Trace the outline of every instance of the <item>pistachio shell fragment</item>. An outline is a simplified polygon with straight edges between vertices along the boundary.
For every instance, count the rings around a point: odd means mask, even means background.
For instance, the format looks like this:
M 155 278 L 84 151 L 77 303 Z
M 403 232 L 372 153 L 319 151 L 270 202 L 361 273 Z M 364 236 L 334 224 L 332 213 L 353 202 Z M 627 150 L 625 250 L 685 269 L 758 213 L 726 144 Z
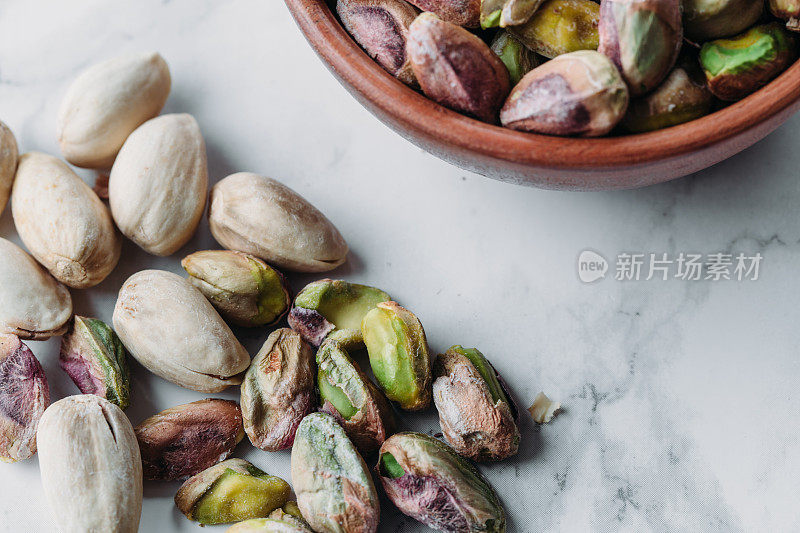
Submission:
M 314 413 L 302 420 L 297 432 L 291 455 L 291 474 L 299 508 L 313 530 L 320 533 L 372 533 L 377 530 L 380 508 L 376 490 L 371 476 L 363 460 L 341 427 L 332 416 L 322 413 Z
M 683 21 L 686 37 L 694 42 L 700 43 L 717 38 L 735 35 L 747 29 L 758 21 L 764 11 L 764 0 L 683 0 Z
M 227 533 L 314 533 L 303 518 L 295 501 L 291 501 L 286 503 L 283 507 L 275 510 L 266 518 L 251 519 L 232 526 L 227 530 Z
M 38 428 L 39 458 L 43 488 L 59 530 L 68 533 L 101 532 L 137 533 L 141 514 L 143 485 L 140 452 L 133 429 L 128 419 L 120 408 L 103 398 L 93 395 L 79 395 L 65 398 L 52 405 L 45 411 Z
M 0 333 L 8 333 L 16 335 L 22 339 L 39 340 L 62 334 L 67 328 L 67 324 L 72 315 L 72 303 L 69 291 L 46 271 L 30 256 L 20 248 L 6 239 L 0 238 L 0 255 L 3 259 L 0 263 Z
M 367 313 L 362 322 L 361 329 L 369 355 L 370 364 L 376 379 L 388 398 L 398 403 L 402 409 L 414 411 L 425 409 L 430 405 L 431 398 L 432 364 L 424 329 L 415 315 L 395 302 L 383 302 Z
M 216 184 L 211 190 L 209 214 L 210 229 L 215 239 L 225 248 L 249 253 L 281 268 L 303 272 L 321 272 L 334 269 L 345 261 L 348 247 L 338 230 L 322 213 L 290 188 L 273 179 L 248 172 L 242 172 L 228 176 Z
M 476 28 L 480 26 L 481 12 L 481 4 L 482 0 L 409 0 L 409 2 L 424 12 L 430 12 L 435 14 L 443 20 L 458 26 L 470 28 Z
M 406 51 L 406 44 L 408 37 L 408 28 L 419 13 L 416 9 L 403 0 L 338 0 L 336 8 L 343 25 L 358 44 L 382 67 L 405 84 L 415 86 L 416 82 Z
M 27 459 L 36 453 L 36 433 L 41 418 L 50 401 L 48 383 L 42 367 L 29 348 L 14 335 L 0 334 L 0 462 L 14 462 Z
M 220 399 L 206 399 L 167 409 L 141 422 L 134 430 L 141 450 L 144 478 L 150 480 L 179 480 L 192 476 L 229 457 L 238 443 L 244 438 L 241 410 L 236 402 Z
M 627 87 L 613 63 L 604 55 L 593 51 L 580 51 L 560 56 L 530 71 L 512 91 L 501 112 L 501 121 L 504 126 L 518 130 L 556 135 L 600 136 L 610 132 L 623 117 L 627 108 L 629 96 Z
M 560 55 L 581 50 L 597 50 L 599 43 L 599 5 L 589 0 L 547 0 L 525 24 L 509 28 L 528 48 L 548 58 L 554 58 Z
M 408 45 L 409 58 L 415 75 L 423 91 L 429 98 L 446 107 L 462 112 L 486 122 L 496 123 L 498 111 L 509 90 L 509 80 L 508 71 L 500 60 L 481 39 L 463 28 L 443 20 L 432 13 L 423 13 L 411 24 Z
M 502 533 L 506 530 L 505 512 L 494 490 L 476 468 L 447 445 L 422 433 L 403 432 L 394 435 L 385 441 L 380 450 L 379 462 L 376 468 L 386 493 L 393 503 L 404 513 L 434 529 L 455 533 L 487 532 Z
M 186 481 L 180 488 L 175 497 L 175 503 L 179 510 L 190 519 L 204 525 L 220 524 L 266 517 L 274 510 L 284 505 L 288 500 L 292 490 L 283 479 L 267 474 L 250 463 L 241 459 L 228 459 L 203 471 Z
M 496 370 L 477 349 L 467 349 L 456 345 L 437 357 L 434 366 L 433 398 L 437 408 L 444 438 L 459 454 L 476 461 L 502 460 L 518 453 L 520 434 L 517 424 L 518 411 L 514 402 L 499 379 Z
M 539 64 L 536 54 L 527 48 L 517 37 L 505 30 L 501 30 L 497 34 L 491 44 L 491 49 L 500 59 L 506 67 L 509 73 L 510 83 L 512 87 L 517 85 L 522 78 Z
M 93 394 L 104 398 L 124 409 L 130 405 L 130 377 L 127 362 L 127 350 L 111 327 L 98 319 L 75 316 L 69 330 L 62 338 L 59 359 L 59 365 L 69 376 L 83 394 Z
M 561 403 L 552 401 L 544 392 L 540 392 L 535 398 L 534 402 L 528 410 L 535 422 L 539 424 L 549 423 L 556 414 L 557 414 L 561 407 Z
M 301 338 L 299 334 L 288 328 L 281 328 L 271 333 L 254 359 L 244 378 L 241 389 L 241 401 L 245 430 L 253 445 L 265 451 L 275 451 L 290 447 L 294 440 L 296 430 L 302 419 L 316 408 L 314 357 L 313 351 Z
M 200 392 L 209 393 L 220 392 L 229 386 L 241 383 L 242 374 L 250 364 L 249 355 L 207 299 L 187 280 L 173 273 L 155 270 L 145 270 L 132 275 L 120 289 L 113 315 L 113 324 L 117 333 L 134 358 L 154 374 L 183 387 Z
M 736 37 L 708 42 L 702 48 L 700 54 L 701 65 L 706 75 L 710 91 L 721 100 L 734 101 L 741 99 L 762 87 L 781 73 L 792 63 L 797 56 L 794 39 L 779 23 L 772 23 L 755 27 Z
M 303 336 L 304 340 L 316 348 L 328 337 L 340 342 L 347 348 L 357 347 L 363 343 L 361 332 L 361 322 L 366 313 L 379 303 L 391 300 L 390 296 L 382 290 L 372 287 L 348 282 L 341 280 L 323 279 L 309 284 L 298 293 L 288 318 L 289 325 Z
M 659 85 L 674 66 L 683 42 L 681 0 L 606 0 L 601 4 L 599 27 L 599 51 L 609 57 L 617 67 L 628 85 L 631 95 L 636 96 L 647 93 Z
M 237 325 L 247 327 L 253 327 L 276 324 L 288 310 L 291 300 L 287 286 L 282 274 L 257 257 L 241 252 L 222 250 L 207 250 L 193 253 L 183 259 L 181 264 L 189 275 L 189 281 L 203 293 L 225 319 Z
M 352 441 L 362 453 L 368 453 L 378 449 L 385 439 L 393 433 L 396 425 L 393 411 L 387 400 L 380 391 L 361 370 L 357 363 L 352 360 L 340 344 L 335 341 L 326 341 L 317 352 L 316 358 L 318 369 L 318 385 L 323 405 L 321 410 L 334 416 Z
M 774 16 L 787 21 L 787 29 L 797 32 L 800 31 L 800 0 L 769 0 L 768 3 L 770 10 Z M 3 204 L 0 200 L 0 206 Z
M 15 175 L 19 156 L 17 142 L 11 130 L 2 122 L 0 122 L 0 214 L 2 214 L 10 196 Z

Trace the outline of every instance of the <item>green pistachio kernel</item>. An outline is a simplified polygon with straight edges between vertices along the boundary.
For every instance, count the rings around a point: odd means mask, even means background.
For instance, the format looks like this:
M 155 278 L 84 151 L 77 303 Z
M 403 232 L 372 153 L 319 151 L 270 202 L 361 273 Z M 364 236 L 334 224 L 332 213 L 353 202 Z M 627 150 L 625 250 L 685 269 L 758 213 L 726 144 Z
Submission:
M 538 60 L 536 54 L 528 49 L 517 37 L 505 30 L 501 30 L 497 34 L 491 44 L 491 48 L 508 69 L 511 86 L 515 86 L 521 79 L 526 74 L 538 65 Z
M 590 0 L 547 0 L 525 24 L 509 28 L 528 48 L 548 58 L 553 58 L 559 55 L 580 50 L 597 50 L 599 43 L 599 33 L 598 29 L 600 6 Z

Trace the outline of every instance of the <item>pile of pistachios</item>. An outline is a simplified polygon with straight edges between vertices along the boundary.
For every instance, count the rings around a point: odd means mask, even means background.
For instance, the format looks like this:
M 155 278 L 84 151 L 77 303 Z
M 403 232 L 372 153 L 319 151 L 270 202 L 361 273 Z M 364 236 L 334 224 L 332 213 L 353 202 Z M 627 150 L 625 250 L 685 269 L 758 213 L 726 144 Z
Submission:
M 209 190 L 205 147 L 199 124 L 188 114 L 158 115 L 170 91 L 170 75 L 165 61 L 156 53 L 118 57 L 89 68 L 71 85 L 62 105 L 58 134 L 64 159 L 36 152 L 20 155 L 13 133 L 0 122 L 0 213 L 10 198 L 13 221 L 26 250 L 0 237 L 0 461 L 24 461 L 38 452 L 43 486 L 57 527 L 64 532 L 136 532 L 140 523 L 144 480 L 185 481 L 175 496 L 175 505 L 188 518 L 202 525 L 232 523 L 231 532 L 376 532 L 381 515 L 375 478 L 391 501 L 404 513 L 433 528 L 450 532 L 504 532 L 507 518 L 498 496 L 472 461 L 500 461 L 516 454 L 520 445 L 519 412 L 500 375 L 479 350 L 456 345 L 435 358 L 420 320 L 381 289 L 340 280 L 322 279 L 309 284 L 293 297 L 281 270 L 304 272 L 328 272 L 345 262 L 349 247 L 335 226 L 302 196 L 274 179 L 243 171 L 222 179 Z M 158 269 L 133 273 L 120 287 L 111 322 L 75 314 L 70 290 L 89 290 L 107 278 L 120 261 L 122 235 L 152 255 L 170 256 L 190 240 L 207 206 L 211 233 L 223 249 L 195 251 L 181 260 L 186 277 Z M 150 372 L 184 388 L 208 395 L 240 385 L 240 403 L 212 397 L 168 408 L 134 425 L 122 411 L 136 401 L 128 361 L 131 356 Z M 61 335 L 59 365 L 81 393 L 52 402 L 44 369 L 24 341 L 45 339 Z M 244 438 L 266 453 L 291 448 L 291 484 L 231 455 Z M 419 411 L 437 408 L 443 440 L 419 433 L 401 432 L 396 410 Z M 252 360 L 230 326 L 264 329 L 266 341 Z M 537 423 L 549 420 L 556 406 L 541 394 L 530 411 Z M 92 190 L 67 162 L 110 176 Z
M 797 56 L 797 41 L 792 32 L 800 32 L 800 0 L 767 0 L 760 0 L 336 0 L 336 9 L 343 25 L 358 44 L 388 72 L 441 105 L 477 119 L 516 130 L 562 136 L 596 136 L 653 131 L 694 120 L 741 99 L 763 87 L 790 66 Z

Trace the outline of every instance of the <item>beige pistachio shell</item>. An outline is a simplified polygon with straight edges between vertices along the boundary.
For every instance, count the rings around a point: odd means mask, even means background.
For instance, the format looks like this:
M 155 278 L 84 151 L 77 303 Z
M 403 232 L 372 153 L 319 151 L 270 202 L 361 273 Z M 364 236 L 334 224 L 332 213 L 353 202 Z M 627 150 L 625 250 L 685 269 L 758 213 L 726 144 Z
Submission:
M 207 299 L 187 280 L 170 272 L 155 270 L 145 270 L 132 275 L 121 288 L 113 314 L 113 325 L 118 335 L 133 356 L 151 372 L 185 388 L 206 393 L 218 392 L 232 385 L 241 383 L 242 374 L 250 364 L 249 355 Z
M 76 166 L 101 169 L 110 167 L 126 139 L 138 126 L 157 115 L 163 107 L 170 92 L 171 80 L 167 64 L 157 52 L 147 52 L 123 55 L 102 62 L 92 66 L 80 74 L 70 86 L 61 105 L 59 114 L 58 135 L 62 153 L 67 160 Z
M 0 122 L 0 214 L 2 214 L 10 196 L 18 161 L 18 148 L 16 140 L 12 132 L 4 123 Z
M 209 215 L 210 229 L 215 239 L 225 248 L 250 253 L 276 266 L 290 270 L 304 272 L 322 272 L 331 270 L 344 263 L 348 249 L 346 242 L 332 223 L 318 210 L 293 190 L 273 179 L 248 172 L 242 172 L 227 176 L 211 189 Z
M 108 209 L 89 186 L 65 163 L 57 158 L 43 153 L 32 152 L 23 155 L 20 159 L 12 192 L 12 212 L 16 228 L 23 242 L 31 253 L 56 279 L 73 288 L 87 288 L 96 285 L 105 279 L 116 266 L 120 256 L 121 239 L 115 228 Z
M 196 120 L 190 114 L 168 114 L 146 121 L 129 136 L 116 158 L 109 177 L 109 201 L 114 220 L 122 233 L 146 251 L 154 255 L 165 256 L 174 253 L 192 237 L 203 214 L 208 187 L 208 176 L 205 144 Z
M 120 408 L 107 400 L 94 395 L 80 395 L 65 398 L 51 405 L 44 413 L 38 428 L 39 460 L 43 488 L 59 530 L 66 533 L 104 532 L 137 533 L 142 507 L 142 469 L 139 448 L 131 424 Z
M 0 324 L 0 333 L 8 333 L 16 335 L 23 339 L 45 339 L 55 335 L 59 335 L 66 331 L 68 322 L 72 315 L 72 303 L 69 291 L 46 271 L 30 256 L 19 247 L 7 240 L 0 238 Z

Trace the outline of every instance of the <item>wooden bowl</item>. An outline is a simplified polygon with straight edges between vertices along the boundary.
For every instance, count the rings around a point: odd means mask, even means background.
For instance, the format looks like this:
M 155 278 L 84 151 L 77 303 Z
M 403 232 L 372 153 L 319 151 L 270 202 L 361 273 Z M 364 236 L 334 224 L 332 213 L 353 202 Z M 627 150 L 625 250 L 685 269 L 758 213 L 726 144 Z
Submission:
M 770 84 L 747 98 L 713 114 L 685 124 L 649 133 L 596 139 L 566 138 L 519 132 L 480 122 L 443 107 L 401 83 L 381 68 L 353 41 L 324 0 L 285 0 L 299 27 L 313 48 L 334 75 L 356 99 L 379 119 L 416 145 L 450 163 L 494 179 L 552 189 L 579 190 L 609 190 L 641 187 L 681 177 L 711 166 L 749 147 L 776 129 L 800 108 L 800 62 L 796 63 Z

